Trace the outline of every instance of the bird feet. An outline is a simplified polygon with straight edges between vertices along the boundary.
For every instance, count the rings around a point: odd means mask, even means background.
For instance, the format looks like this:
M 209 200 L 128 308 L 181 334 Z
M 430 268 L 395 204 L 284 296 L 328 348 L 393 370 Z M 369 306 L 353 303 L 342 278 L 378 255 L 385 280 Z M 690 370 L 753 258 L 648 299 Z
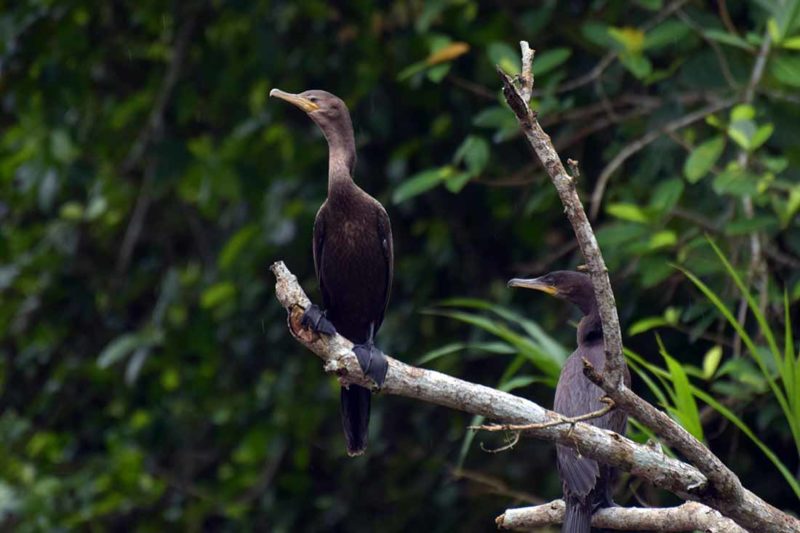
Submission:
M 388 360 L 383 352 L 375 346 L 372 340 L 368 342 L 354 346 L 353 351 L 357 358 L 361 368 L 365 375 L 372 379 L 380 388 L 383 384 L 388 370 Z
M 336 335 L 336 330 L 331 321 L 327 319 L 326 314 L 319 306 L 312 304 L 304 313 L 300 320 L 300 324 L 304 327 L 311 329 L 314 333 L 321 333 L 330 336 Z

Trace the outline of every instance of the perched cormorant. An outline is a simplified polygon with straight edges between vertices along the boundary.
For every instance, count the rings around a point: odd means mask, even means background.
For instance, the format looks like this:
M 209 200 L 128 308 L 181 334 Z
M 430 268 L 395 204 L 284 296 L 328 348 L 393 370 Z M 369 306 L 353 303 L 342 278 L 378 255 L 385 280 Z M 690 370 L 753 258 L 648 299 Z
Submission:
M 390 220 L 383 206 L 355 184 L 352 178 L 356 157 L 353 127 L 348 109 L 343 101 L 331 93 L 319 90 L 311 90 L 293 95 L 274 88 L 269 95 L 286 101 L 305 111 L 323 132 L 329 147 L 328 196 L 316 215 L 313 232 L 313 253 L 315 268 L 325 311 L 315 306 L 307 310 L 303 322 L 317 332 L 332 334 L 336 331 L 356 344 L 353 350 L 364 373 L 381 386 L 384 381 L 388 367 L 386 356 L 374 346 L 374 337 L 381 325 L 389 298 L 393 272 L 393 248 Z M 341 413 L 348 455 L 363 455 L 367 445 L 371 395 L 368 389 L 355 385 L 341 389 Z
M 534 279 L 513 279 L 508 282 L 508 286 L 538 290 L 566 300 L 579 307 L 584 315 L 578 326 L 577 334 L 578 348 L 564 363 L 555 392 L 554 411 L 568 417 L 574 417 L 602 409 L 606 405 L 599 400 L 604 394 L 602 390 L 587 379 L 583 373 L 583 358 L 587 359 L 599 373 L 605 368 L 605 353 L 602 327 L 590 277 L 586 274 L 569 271 L 556 271 Z M 591 514 L 599 508 L 613 506 L 612 486 L 616 473 L 614 469 L 581 455 L 572 448 L 557 444 L 557 461 L 562 484 L 566 509 L 562 533 L 588 533 L 591 529 Z M 586 422 L 624 435 L 627 419 L 625 412 L 614 410 L 604 415 Z M 625 384 L 630 387 L 630 376 L 626 365 L 624 372 Z

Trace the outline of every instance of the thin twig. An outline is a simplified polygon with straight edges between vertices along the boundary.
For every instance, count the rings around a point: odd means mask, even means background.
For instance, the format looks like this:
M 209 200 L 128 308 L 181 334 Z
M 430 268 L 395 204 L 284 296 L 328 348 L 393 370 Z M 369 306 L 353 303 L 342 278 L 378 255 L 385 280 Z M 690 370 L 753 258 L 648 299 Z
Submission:
M 591 196 L 590 205 L 590 217 L 593 221 L 597 216 L 607 184 L 610 178 L 626 160 L 668 132 L 673 132 L 705 118 L 709 115 L 732 106 L 737 102 L 734 98 L 712 103 L 700 109 L 671 121 L 660 127 L 650 131 L 641 137 L 625 146 L 620 151 L 604 168 L 599 177 Z
M 776 262 L 792 268 L 796 268 L 800 269 L 800 259 L 783 252 L 768 242 L 764 249 L 767 256 Z
M 576 160 L 569 158 L 568 157 L 567 162 L 567 163 L 570 168 L 572 172 L 572 179 L 576 179 L 581 176 L 580 175 L 579 162 Z
M 135 247 L 139 239 L 144 226 L 145 219 L 152 200 L 151 194 L 155 175 L 156 163 L 154 159 L 146 165 L 142 181 L 135 205 L 124 235 L 118 256 L 116 266 L 116 272 L 120 275 L 127 271 Z
M 728 32 L 738 37 L 739 34 L 735 26 L 732 22 L 729 12 L 727 8 L 727 2 L 724 0 L 717 0 L 718 11 L 721 19 Z
M 486 87 L 460 77 L 449 72 L 445 79 L 451 82 L 456 86 L 484 99 L 493 101 L 497 101 L 497 95 Z
M 759 87 L 757 87 L 756 91 L 769 97 L 772 98 L 785 101 L 796 104 L 800 104 L 800 96 L 796 93 L 789 93 L 778 90 Z
M 586 85 L 592 83 L 603 74 L 606 69 L 612 64 L 617 57 L 617 52 L 609 52 L 587 73 L 572 80 L 570 80 L 558 86 L 554 92 L 556 95 L 572 91 Z M 534 88 L 531 93 L 531 97 L 540 97 L 549 93 L 549 90 L 538 90 Z
M 139 165 L 150 144 L 162 139 L 164 127 L 163 117 L 184 64 L 189 44 L 197 19 L 197 14 L 193 9 L 177 34 L 172 50 L 172 55 L 149 116 L 120 167 L 121 174 L 127 174 Z M 135 207 L 125 233 L 116 264 L 116 273 L 121 274 L 126 271 L 135 247 L 140 237 L 151 202 L 151 191 L 155 173 L 156 162 L 152 160 L 147 162 Z
M 763 314 L 767 304 L 767 295 L 768 274 L 763 252 L 762 237 L 760 231 L 753 231 L 749 236 L 751 256 L 751 260 L 748 268 L 747 277 L 748 284 L 754 280 L 759 294 L 759 308 Z M 764 31 L 762 45 L 759 49 L 750 78 L 742 97 L 742 104 L 752 104 L 755 96 L 756 89 L 762 78 L 771 47 L 771 36 L 769 31 Z M 742 206 L 746 219 L 754 219 L 755 212 L 751 196 L 746 194 L 742 199 Z M 737 318 L 740 324 L 744 325 L 746 319 L 748 306 L 746 297 L 742 296 L 739 303 Z M 740 149 L 737 160 L 740 169 L 746 170 L 750 162 L 750 153 L 744 149 Z M 736 354 L 740 349 L 741 339 L 737 333 L 735 340 Z
M 487 448 L 482 441 L 480 444 L 481 450 L 487 453 L 494 454 L 509 450 L 513 448 L 519 441 L 520 437 L 520 432 L 514 432 L 513 436 L 507 444 L 498 448 Z
M 677 16 L 700 36 L 712 50 L 717 58 L 722 74 L 731 89 L 737 90 L 739 86 L 732 74 L 727 60 L 722 50 L 717 42 L 707 37 L 706 33 L 703 27 L 693 21 L 683 9 L 678 9 L 676 12 Z
M 150 143 L 162 135 L 164 114 L 178 80 L 185 61 L 189 43 L 197 20 L 197 13 L 193 10 L 189 15 L 176 36 L 169 63 L 149 116 L 130 149 L 121 166 L 121 172 L 125 174 L 132 170 L 140 161 Z
M 534 83 L 534 79 L 532 71 L 532 62 L 534 57 L 535 51 L 531 49 L 529 45 L 526 41 L 521 41 L 522 57 L 521 74 L 520 78 L 521 86 L 520 93 L 525 101 L 529 103 Z
M 567 417 L 559 415 L 557 420 L 535 424 L 491 424 L 472 426 L 468 426 L 467 429 L 478 431 L 487 431 L 491 432 L 504 431 L 514 431 L 518 432 L 553 427 L 564 424 L 573 424 L 596 418 L 603 416 L 613 410 L 615 406 L 614 401 L 607 397 L 603 397 L 599 400 L 607 405 L 595 411 L 574 417 Z
M 467 480 L 487 488 L 488 492 L 494 494 L 502 496 L 518 501 L 525 502 L 536 505 L 543 504 L 545 500 L 533 494 L 511 488 L 504 480 L 483 473 L 461 468 L 453 468 L 450 472 L 453 478 Z

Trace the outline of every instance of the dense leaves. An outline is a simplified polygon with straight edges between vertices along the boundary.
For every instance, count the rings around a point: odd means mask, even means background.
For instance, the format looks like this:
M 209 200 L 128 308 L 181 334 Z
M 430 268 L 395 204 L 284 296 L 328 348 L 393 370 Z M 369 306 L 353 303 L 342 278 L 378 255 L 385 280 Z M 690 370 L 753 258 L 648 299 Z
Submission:
M 59 2 L 30 0 L 8 4 L 0 14 L 0 519 L 7 530 L 38 531 L 77 529 L 162 531 L 167 530 L 483 530 L 507 506 L 560 495 L 549 445 L 526 441 L 504 454 L 486 455 L 467 431 L 468 416 L 397 398 L 376 399 L 370 449 L 366 458 L 346 459 L 338 418 L 338 385 L 286 334 L 284 313 L 274 300 L 267 265 L 282 258 L 317 299 L 309 244 L 313 217 L 326 192 L 326 144 L 300 111 L 268 99 L 268 89 L 324 88 L 342 96 L 352 109 L 359 152 L 356 180 L 390 209 L 396 242 L 396 282 L 379 343 L 390 354 L 550 404 L 559 365 L 575 341 L 568 308 L 557 302 L 505 289 L 511 275 L 573 267 L 581 262 L 554 191 L 520 139 L 514 117 L 503 103 L 493 65 L 518 73 L 520 38 L 536 47 L 534 106 L 562 156 L 580 160 L 579 186 L 586 199 L 597 196 L 596 229 L 610 268 L 639 389 L 710 444 L 753 491 L 782 508 L 796 508 L 800 413 L 796 313 L 800 290 L 799 74 L 800 2 L 557 2 L 485 4 L 467 0 L 383 3 L 273 2 Z M 653 505 L 673 501 L 662 492 L 636 487 L 637 494 Z M 671 128 L 673 122 L 709 105 L 720 109 Z

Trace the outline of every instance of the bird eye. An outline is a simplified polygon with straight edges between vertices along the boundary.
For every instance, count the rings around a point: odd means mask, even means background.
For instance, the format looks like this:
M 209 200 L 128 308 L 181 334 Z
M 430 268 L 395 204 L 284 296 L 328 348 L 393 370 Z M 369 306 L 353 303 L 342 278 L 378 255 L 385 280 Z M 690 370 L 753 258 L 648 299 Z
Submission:
M 317 102 L 317 97 L 313 96 L 309 96 L 308 99 L 310 102 L 315 103 Z

